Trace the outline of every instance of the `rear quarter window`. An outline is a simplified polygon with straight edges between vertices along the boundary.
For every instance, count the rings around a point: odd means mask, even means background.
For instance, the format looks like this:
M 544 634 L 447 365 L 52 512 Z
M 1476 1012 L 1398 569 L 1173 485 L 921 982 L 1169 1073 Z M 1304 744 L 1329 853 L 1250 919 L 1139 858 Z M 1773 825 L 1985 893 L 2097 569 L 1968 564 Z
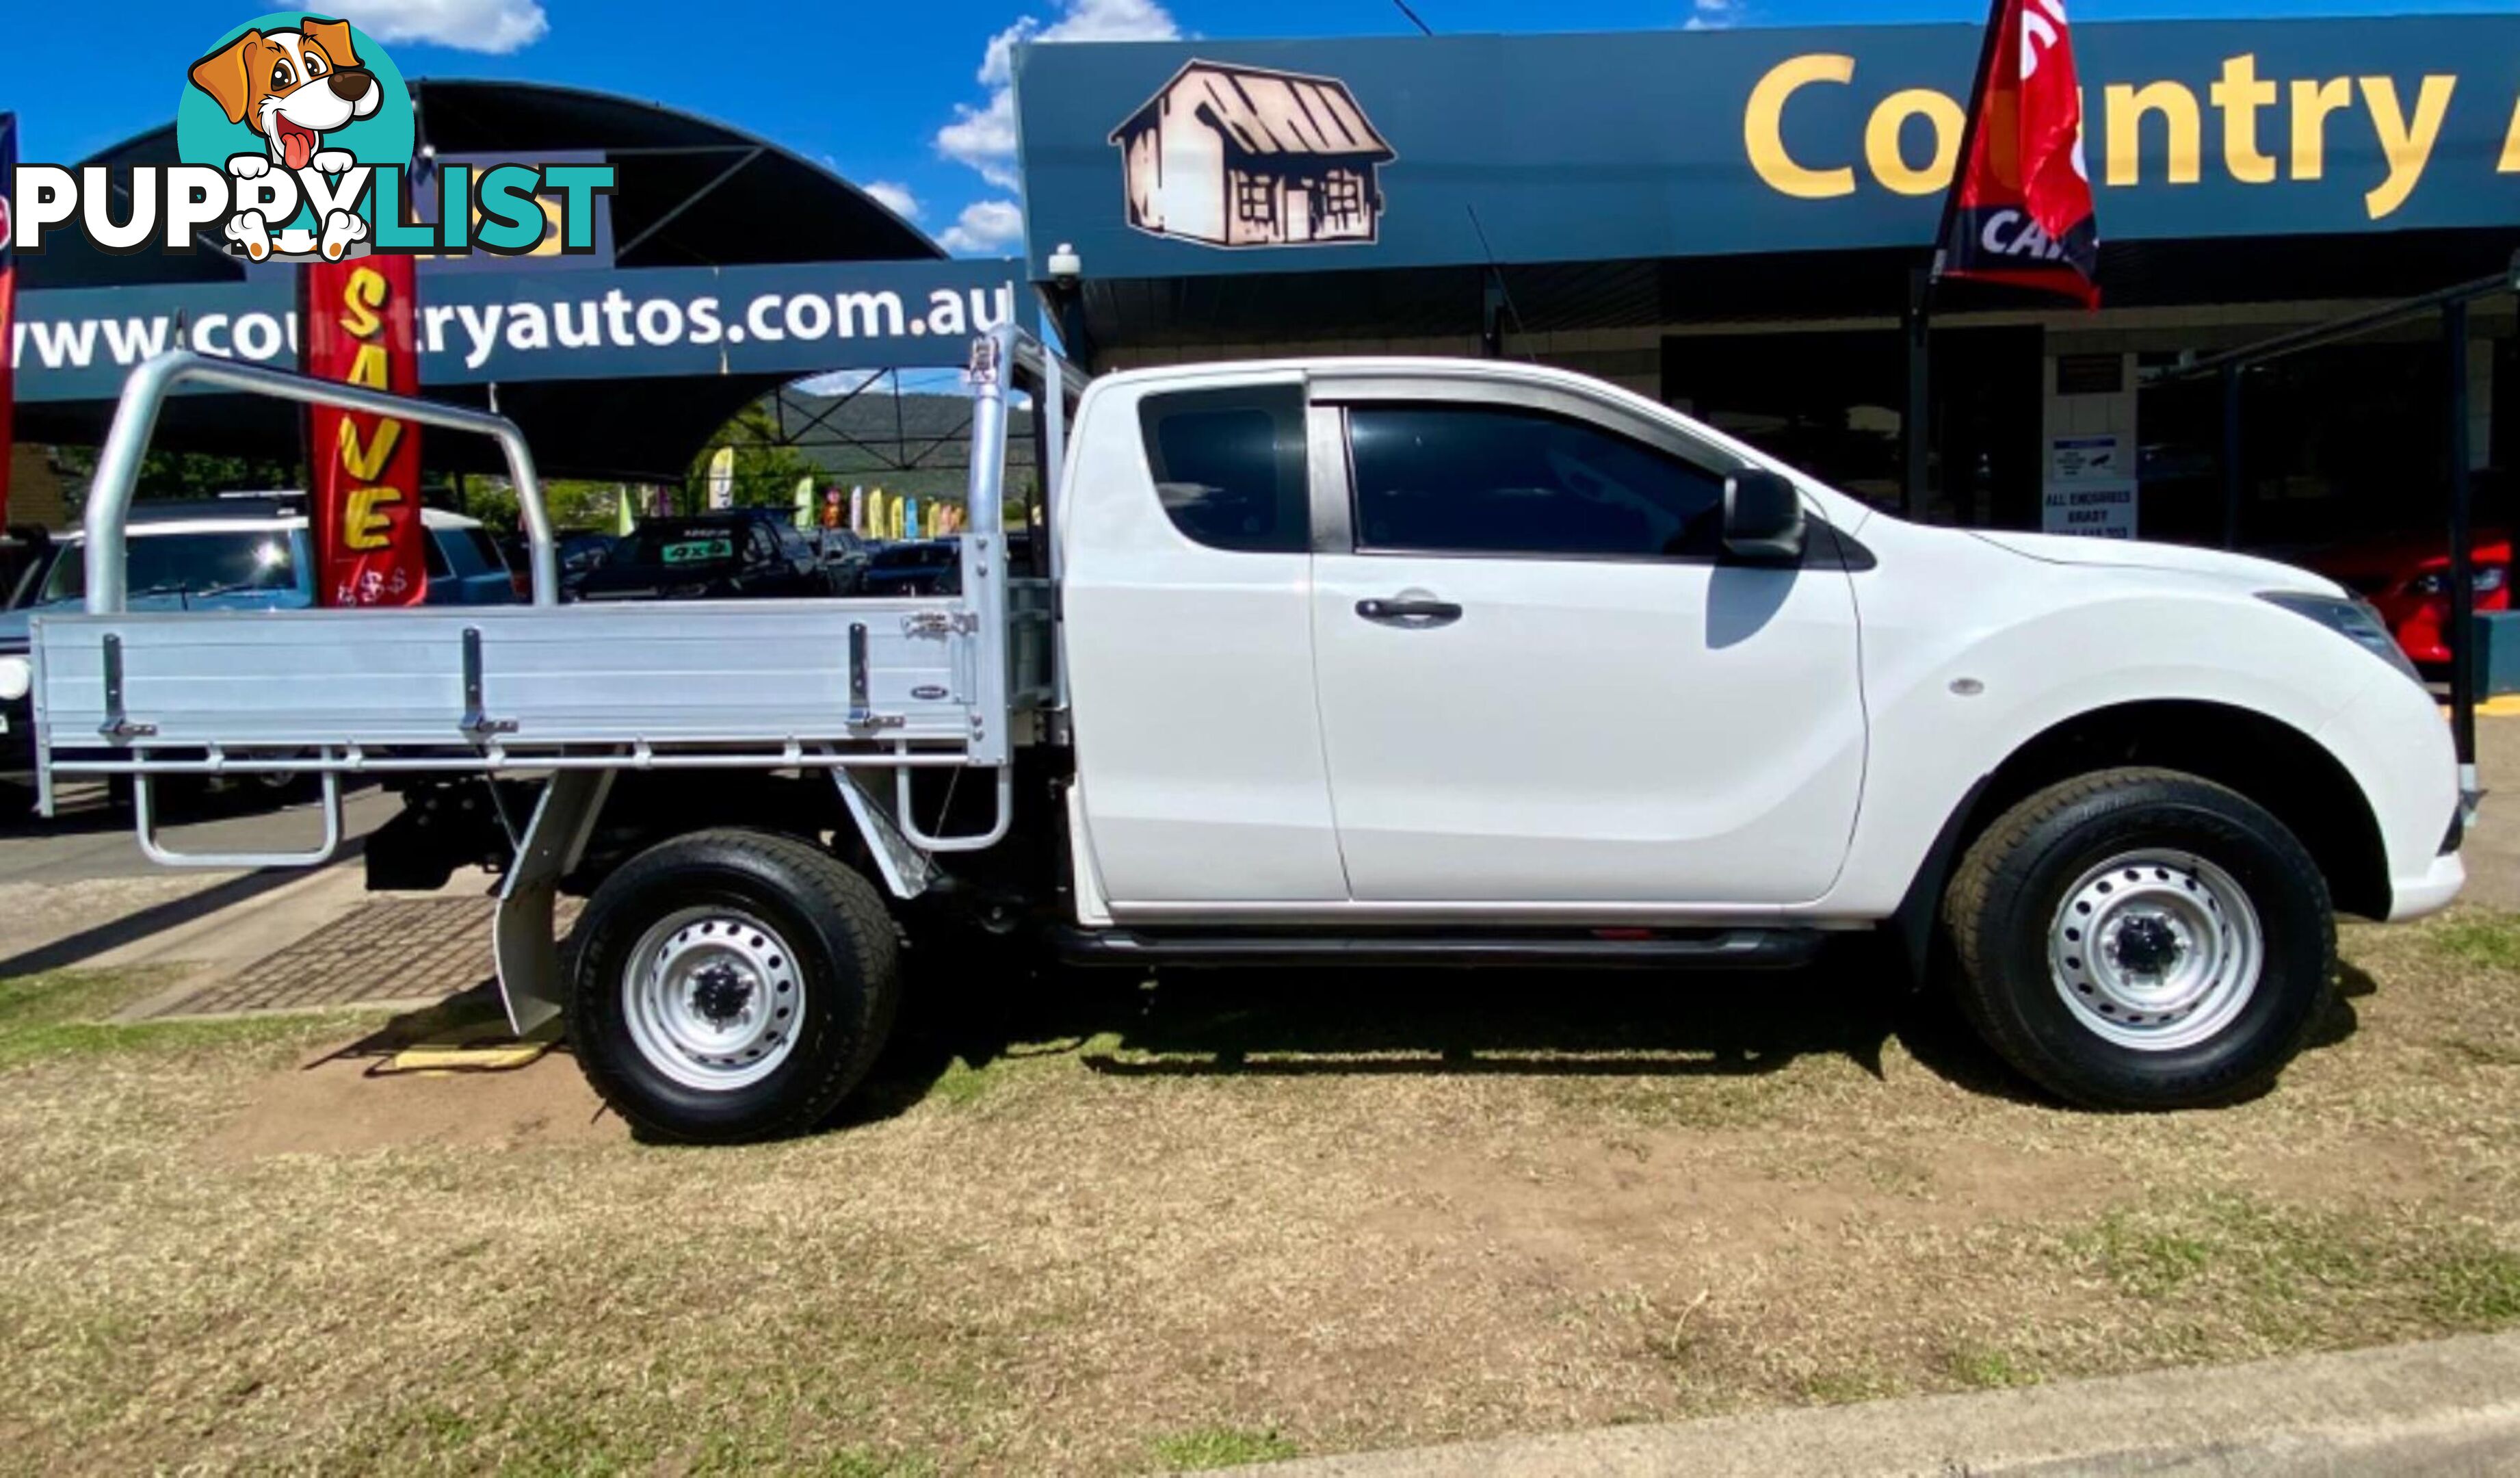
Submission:
M 1302 553 L 1310 548 L 1304 398 L 1299 387 L 1280 386 L 1153 394 L 1141 401 L 1140 414 L 1145 446 L 1157 495 L 1174 527 L 1187 537 L 1208 547 L 1238 552 Z

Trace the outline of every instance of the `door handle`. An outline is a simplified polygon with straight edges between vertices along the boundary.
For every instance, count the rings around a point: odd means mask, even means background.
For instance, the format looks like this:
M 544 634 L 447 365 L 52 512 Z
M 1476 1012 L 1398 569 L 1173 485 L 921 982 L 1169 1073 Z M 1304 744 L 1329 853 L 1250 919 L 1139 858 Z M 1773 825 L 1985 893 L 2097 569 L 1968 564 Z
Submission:
M 1451 624 L 1460 620 L 1464 612 L 1459 604 L 1423 598 L 1362 599 L 1355 607 L 1357 614 L 1366 620 L 1412 629 L 1422 629 Z

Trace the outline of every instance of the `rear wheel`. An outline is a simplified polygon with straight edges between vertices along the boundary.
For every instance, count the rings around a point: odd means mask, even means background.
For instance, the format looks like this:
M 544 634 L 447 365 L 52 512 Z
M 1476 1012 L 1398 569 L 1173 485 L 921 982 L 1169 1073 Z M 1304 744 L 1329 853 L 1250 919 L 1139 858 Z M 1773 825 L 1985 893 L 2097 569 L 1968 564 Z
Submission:
M 698 1142 L 732 1142 L 798 1134 L 822 1122 L 862 1080 L 889 1031 L 900 989 L 896 938 L 882 901 L 867 881 L 819 848 L 793 837 L 717 829 L 664 842 L 625 863 L 596 892 L 580 924 L 568 1032 L 585 1072 L 610 1107 L 652 1136 Z
M 246 804 L 259 808 L 275 808 L 311 799 L 321 791 L 320 772 L 257 770 L 243 772 L 239 777 L 239 788 L 247 799 Z
M 2330 998 L 2335 964 L 2333 912 L 2324 879 L 2304 848 L 2272 815 L 2235 792 L 2182 772 L 2131 768 L 2096 772 L 2043 790 L 2007 811 L 1970 848 L 1946 898 L 1945 916 L 1959 959 L 1959 1003 L 1988 1042 L 2039 1085 L 2074 1103 L 2104 1109 L 2167 1110 L 2226 1103 L 2265 1090 L 2292 1058 Z

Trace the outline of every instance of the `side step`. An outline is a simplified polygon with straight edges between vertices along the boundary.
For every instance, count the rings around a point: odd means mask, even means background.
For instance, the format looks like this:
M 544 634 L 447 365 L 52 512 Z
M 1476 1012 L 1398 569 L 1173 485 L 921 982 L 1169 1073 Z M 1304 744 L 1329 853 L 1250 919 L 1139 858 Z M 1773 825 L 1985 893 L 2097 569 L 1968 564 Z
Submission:
M 1816 959 L 1829 935 L 1816 930 L 1611 931 L 1541 934 L 1384 934 L 1342 936 L 1283 933 L 1182 934 L 1124 930 L 1087 930 L 1068 927 L 1057 934 L 1058 952 L 1064 963 L 1087 966 L 1289 967 L 1293 966 L 1414 967 L 1531 966 L 1552 967 L 1744 970 L 1799 968 Z

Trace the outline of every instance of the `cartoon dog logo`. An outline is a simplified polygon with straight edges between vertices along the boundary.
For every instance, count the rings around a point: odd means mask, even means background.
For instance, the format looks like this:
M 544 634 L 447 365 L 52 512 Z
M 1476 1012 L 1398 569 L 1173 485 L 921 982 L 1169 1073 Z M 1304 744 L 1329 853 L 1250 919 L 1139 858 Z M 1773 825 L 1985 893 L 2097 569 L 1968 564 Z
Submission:
M 383 84 L 357 58 L 348 23 L 308 17 L 296 27 L 248 31 L 191 67 L 190 79 L 218 103 L 231 123 L 248 123 L 266 141 L 264 153 L 232 155 L 227 169 L 241 182 L 262 176 L 275 164 L 293 172 L 309 169 L 337 177 L 358 162 L 348 151 L 326 147 L 324 135 L 378 112 L 383 97 Z M 341 208 L 326 212 L 313 245 L 327 260 L 339 260 L 349 246 L 367 236 L 367 223 L 352 210 Z M 227 232 L 256 263 L 272 254 L 274 231 L 284 223 L 242 208 L 229 219 Z

